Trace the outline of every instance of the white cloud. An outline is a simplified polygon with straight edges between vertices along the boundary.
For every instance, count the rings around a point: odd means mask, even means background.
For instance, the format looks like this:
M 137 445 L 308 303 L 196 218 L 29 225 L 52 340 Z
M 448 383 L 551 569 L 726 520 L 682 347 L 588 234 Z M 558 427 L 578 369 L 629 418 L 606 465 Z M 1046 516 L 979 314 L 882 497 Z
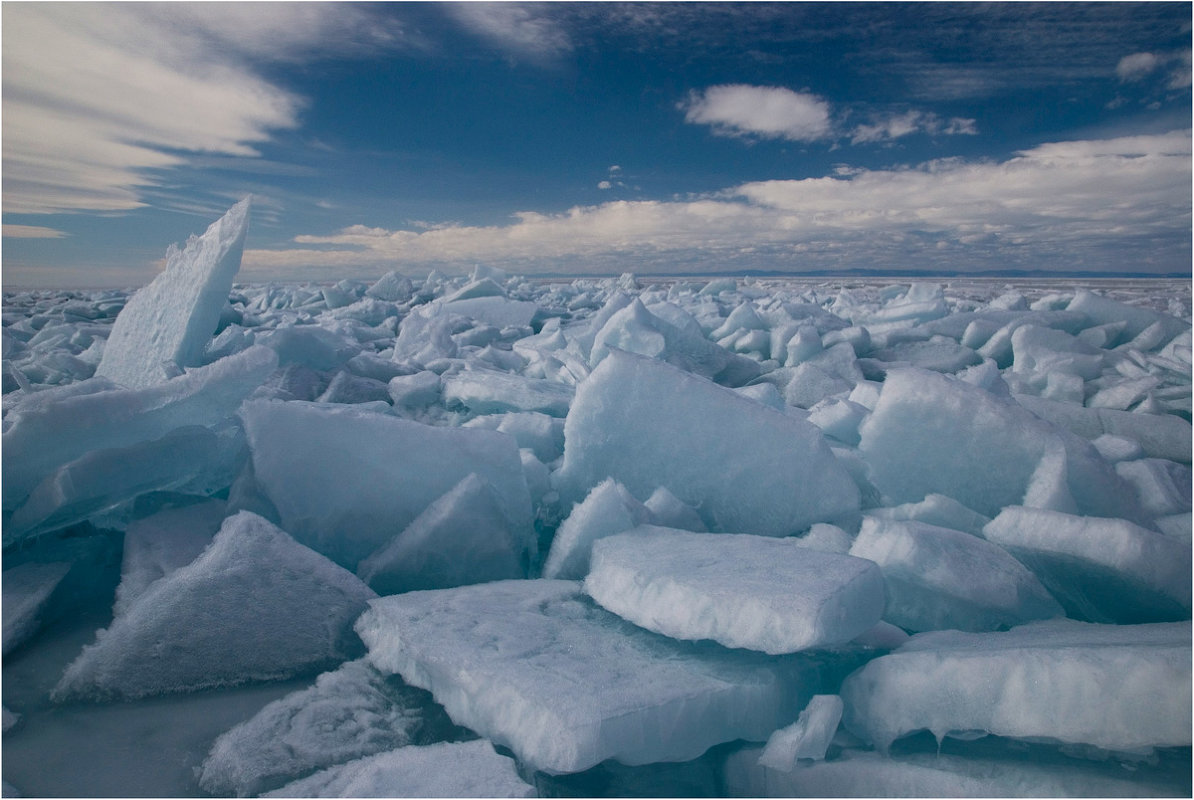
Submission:
M 876 119 L 871 123 L 856 126 L 851 133 L 851 143 L 855 144 L 888 141 L 915 133 L 955 135 L 977 135 L 976 123 L 975 119 L 951 118 L 947 123 L 934 113 L 915 110 L 910 110 L 899 114 L 892 114 Z
M 275 130 L 296 127 L 303 100 L 259 77 L 250 64 L 263 60 L 294 60 L 320 51 L 355 52 L 392 45 L 399 35 L 394 27 L 375 23 L 354 8 L 337 4 L 27 3 L 5 6 L 3 27 L 4 211 L 8 213 L 47 213 L 82 210 L 117 211 L 143 206 L 143 189 L 160 181 L 156 171 L 186 164 L 189 154 L 205 153 L 244 158 L 258 155 L 257 145 L 268 140 Z
M 612 188 L 611 182 L 607 180 L 602 180 L 597 184 L 597 188 L 603 190 L 607 190 Z
M 445 9 L 466 29 L 488 40 L 509 53 L 533 61 L 550 61 L 572 50 L 572 42 L 567 32 L 553 20 L 535 13 L 529 8 L 520 4 L 504 2 L 455 2 L 444 5 Z
M 748 267 L 821 269 L 842 266 L 933 266 L 948 256 L 948 265 L 1011 266 L 1016 258 L 1031 266 L 1080 269 L 1127 268 L 1142 264 L 1167 269 L 1189 268 L 1191 132 L 1181 131 L 1165 135 L 1043 144 L 1002 162 L 939 160 L 913 168 L 888 170 L 838 169 L 832 177 L 754 182 L 691 201 L 615 201 L 554 214 L 519 212 L 510 225 L 455 226 L 421 232 L 353 226 L 331 236 L 298 236 L 295 243 L 331 249 L 251 250 L 244 257 L 247 271 L 284 276 L 303 266 L 354 268 L 394 266 L 470 265 L 479 259 L 528 272 L 566 270 L 568 264 L 591 264 L 606 258 L 629 256 L 660 271 L 682 271 L 702 262 L 728 269 L 744 257 Z
M 1151 52 L 1139 52 L 1121 58 L 1116 67 L 1116 73 L 1122 82 L 1132 82 L 1141 80 L 1156 69 L 1160 63 L 1160 59 Z
M 6 238 L 22 238 L 51 239 L 64 238 L 70 235 L 65 232 L 51 228 L 42 226 L 3 224 L 2 229 L 2 235 Z
M 812 141 L 829 137 L 832 133 L 829 103 L 812 93 L 798 93 L 786 88 L 732 84 L 708 87 L 703 93 L 693 92 L 681 107 L 689 123 L 710 125 L 718 135 L 787 139 L 797 141 Z

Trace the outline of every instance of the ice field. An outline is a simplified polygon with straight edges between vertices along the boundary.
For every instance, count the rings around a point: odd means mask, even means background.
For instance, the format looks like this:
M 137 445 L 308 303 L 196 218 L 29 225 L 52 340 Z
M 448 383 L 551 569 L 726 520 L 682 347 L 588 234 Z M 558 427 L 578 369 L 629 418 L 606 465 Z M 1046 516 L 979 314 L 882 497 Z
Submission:
M 529 279 L 478 265 L 468 277 L 386 275 L 372 282 L 236 284 L 249 213 L 247 200 L 168 257 L 165 271 L 140 291 L 5 291 L 3 297 L 3 790 L 4 796 L 1189 796 L 1191 792 L 1191 288 L 1189 280 L 666 278 Z

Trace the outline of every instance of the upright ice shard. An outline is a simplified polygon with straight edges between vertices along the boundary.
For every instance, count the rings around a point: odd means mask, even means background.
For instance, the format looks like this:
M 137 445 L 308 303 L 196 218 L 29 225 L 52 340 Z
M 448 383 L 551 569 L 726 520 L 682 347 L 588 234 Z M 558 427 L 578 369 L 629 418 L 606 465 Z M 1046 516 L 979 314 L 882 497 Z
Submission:
M 167 250 L 165 271 L 132 296 L 115 321 L 96 374 L 130 388 L 147 387 L 167 380 L 173 371 L 169 364 L 179 367 L 198 366 L 202 361 L 204 349 L 213 335 L 240 265 L 250 210 L 250 198 L 246 197 L 210 226 L 201 237 L 192 236 L 182 252 L 174 244 Z

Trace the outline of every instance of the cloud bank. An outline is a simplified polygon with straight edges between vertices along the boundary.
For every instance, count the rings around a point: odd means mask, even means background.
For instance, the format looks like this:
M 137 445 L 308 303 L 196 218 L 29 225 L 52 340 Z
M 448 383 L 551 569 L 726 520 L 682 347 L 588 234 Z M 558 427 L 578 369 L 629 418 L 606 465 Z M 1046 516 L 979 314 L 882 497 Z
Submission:
M 745 183 L 708 196 L 686 200 L 617 201 L 573 208 L 558 214 L 521 212 L 507 225 L 442 227 L 430 230 L 394 230 L 354 225 L 331 235 L 296 236 L 298 248 L 247 251 L 245 269 L 260 275 L 296 276 L 306 268 L 330 267 L 378 272 L 383 269 L 469 268 L 475 262 L 503 265 L 529 273 L 592 271 L 618 257 L 643 271 L 674 272 L 716 268 L 800 270 L 860 266 L 883 268 L 982 268 L 990 266 L 1068 269 L 1188 270 L 1190 255 L 1191 132 L 1179 131 L 1161 135 L 1044 144 L 1003 161 L 939 160 L 900 170 L 841 169 L 833 176 Z

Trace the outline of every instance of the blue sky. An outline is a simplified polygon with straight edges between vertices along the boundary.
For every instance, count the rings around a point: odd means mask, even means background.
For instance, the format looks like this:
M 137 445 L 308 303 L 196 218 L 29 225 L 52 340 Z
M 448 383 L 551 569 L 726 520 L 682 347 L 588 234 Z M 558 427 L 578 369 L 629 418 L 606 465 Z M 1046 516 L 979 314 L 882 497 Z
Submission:
M 1191 5 L 1187 3 L 864 3 L 157 3 L 101 4 L 5 2 L 0 10 L 3 34 L 3 275 L 5 286 L 133 286 L 153 278 L 168 244 L 197 233 L 246 193 L 255 205 L 240 280 L 301 280 L 467 271 L 479 262 L 526 274 L 716 272 L 720 270 L 1023 269 L 1189 272 L 1191 261 Z

